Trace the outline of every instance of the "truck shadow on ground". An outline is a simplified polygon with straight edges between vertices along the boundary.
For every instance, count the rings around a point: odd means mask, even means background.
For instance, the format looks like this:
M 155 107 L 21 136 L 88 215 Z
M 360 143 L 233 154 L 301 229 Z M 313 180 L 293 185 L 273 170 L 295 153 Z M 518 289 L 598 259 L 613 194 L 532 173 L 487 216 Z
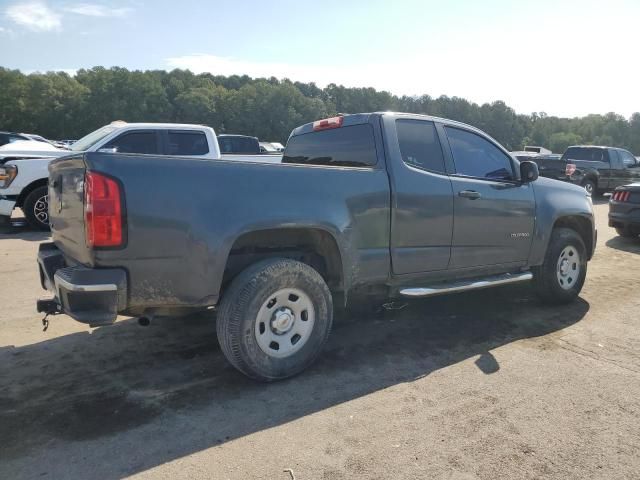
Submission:
M 323 355 L 314 366 L 293 379 L 273 384 L 260 384 L 249 380 L 227 364 L 217 344 L 213 318 L 204 315 L 183 319 L 161 319 L 145 329 L 132 320 L 119 321 L 114 326 L 63 336 L 25 346 L 0 348 L 0 437 L 3 445 L 0 455 L 0 478 L 30 478 L 48 474 L 48 478 L 121 478 L 258 431 L 274 427 L 397 384 L 416 380 L 460 361 L 476 357 L 475 364 L 487 376 L 502 368 L 489 351 L 514 341 L 551 334 L 579 322 L 590 308 L 584 299 L 563 307 L 544 307 L 533 298 L 527 288 L 514 286 L 411 302 L 406 308 L 373 317 L 340 315 Z M 56 322 L 72 322 L 65 316 L 54 318 L 43 338 L 55 334 Z
M 51 235 L 49 231 L 44 231 L 31 228 L 23 218 L 17 217 L 19 218 L 11 218 L 10 220 L 0 219 L 0 240 L 8 238 L 13 238 L 28 241 L 41 241 L 49 239 Z
M 640 254 L 640 237 L 632 238 L 625 238 L 617 236 L 606 241 L 606 246 L 614 249 L 630 253 L 635 253 Z

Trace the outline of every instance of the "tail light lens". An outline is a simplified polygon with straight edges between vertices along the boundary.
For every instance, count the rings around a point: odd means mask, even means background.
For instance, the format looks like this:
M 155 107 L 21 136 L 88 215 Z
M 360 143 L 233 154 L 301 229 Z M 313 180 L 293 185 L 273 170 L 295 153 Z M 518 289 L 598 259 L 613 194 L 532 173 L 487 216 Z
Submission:
M 117 247 L 122 245 L 124 238 L 123 234 L 122 203 L 120 186 L 115 180 L 104 175 L 94 172 L 86 172 L 85 176 L 84 199 L 85 226 L 86 242 L 88 247 Z
M 574 174 L 576 170 L 576 165 L 574 164 L 569 163 L 566 165 L 565 174 L 565 175 L 570 176 Z
M 629 191 L 617 191 L 612 195 L 612 199 L 616 201 L 623 202 L 629 201 L 630 193 Z

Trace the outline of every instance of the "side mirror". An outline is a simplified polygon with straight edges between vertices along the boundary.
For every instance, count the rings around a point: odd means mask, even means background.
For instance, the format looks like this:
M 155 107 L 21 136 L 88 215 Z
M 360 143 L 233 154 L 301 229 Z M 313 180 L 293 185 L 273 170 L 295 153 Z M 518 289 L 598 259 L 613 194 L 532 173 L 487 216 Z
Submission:
M 99 149 L 98 150 L 99 153 L 117 153 L 118 151 L 118 147 L 114 147 L 116 146 L 112 147 L 103 147 Z
M 534 181 L 538 179 L 539 175 L 538 165 L 532 161 L 521 161 L 520 164 L 520 175 L 522 183 L 529 183 Z

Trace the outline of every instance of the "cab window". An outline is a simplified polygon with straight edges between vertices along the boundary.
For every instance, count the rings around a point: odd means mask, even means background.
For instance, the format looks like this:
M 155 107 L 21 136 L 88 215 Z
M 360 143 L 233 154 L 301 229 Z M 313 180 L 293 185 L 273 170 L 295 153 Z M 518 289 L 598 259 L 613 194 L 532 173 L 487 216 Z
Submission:
M 494 180 L 513 180 L 514 176 L 512 162 L 509 156 L 488 140 L 472 132 L 454 127 L 445 127 L 452 153 L 457 174 L 459 175 L 477 178 L 484 178 Z

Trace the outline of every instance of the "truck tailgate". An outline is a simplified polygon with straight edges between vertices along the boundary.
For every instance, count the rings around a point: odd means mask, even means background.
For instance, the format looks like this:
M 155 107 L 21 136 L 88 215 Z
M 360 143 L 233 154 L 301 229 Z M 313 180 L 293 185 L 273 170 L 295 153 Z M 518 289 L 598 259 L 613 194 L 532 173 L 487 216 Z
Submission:
M 88 265 L 92 264 L 92 254 L 85 241 L 84 216 L 84 179 L 86 167 L 83 155 L 76 155 L 57 159 L 49 164 L 49 206 L 50 224 L 53 240 L 66 256 L 80 263 Z

